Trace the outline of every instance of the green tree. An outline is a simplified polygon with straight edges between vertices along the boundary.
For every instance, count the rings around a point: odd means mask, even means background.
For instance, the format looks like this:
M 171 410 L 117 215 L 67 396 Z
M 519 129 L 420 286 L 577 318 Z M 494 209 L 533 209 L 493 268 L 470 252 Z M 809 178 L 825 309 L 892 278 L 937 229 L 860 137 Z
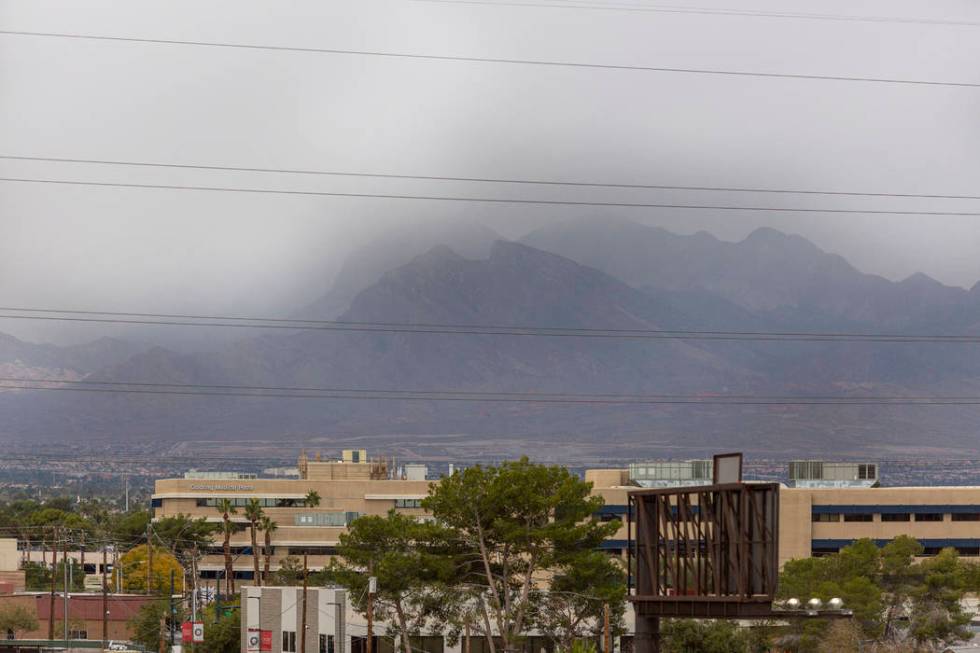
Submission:
M 560 569 L 563 563 L 579 553 L 596 549 L 604 538 L 615 533 L 619 523 L 594 521 L 591 516 L 602 506 L 603 498 L 590 495 L 591 486 L 562 467 L 537 465 L 524 458 L 490 467 L 475 466 L 441 479 L 431 490 L 423 505 L 437 521 L 449 528 L 466 564 L 460 567 L 457 580 L 465 586 L 479 587 L 477 597 L 484 635 L 490 635 L 491 621 L 506 650 L 517 647 L 537 607 L 541 594 L 543 575 Z M 492 638 L 487 638 L 493 653 L 497 647 Z
M 240 610 L 235 608 L 235 603 L 222 603 L 222 610 L 228 612 L 218 617 L 215 612 L 215 606 L 211 605 L 204 609 L 200 615 L 204 624 L 204 642 L 193 645 L 196 653 L 238 653 L 241 649 L 241 633 Z
M 260 575 L 259 566 L 260 553 L 258 547 L 257 534 L 259 523 L 264 516 L 264 512 L 262 508 L 261 503 L 258 499 L 252 498 L 247 503 L 244 510 L 245 516 L 249 523 L 250 529 L 251 547 L 253 566 L 253 581 L 258 587 L 262 584 Z
M 272 534 L 278 527 L 277 523 L 268 516 L 264 515 L 261 520 L 261 527 L 263 531 L 264 539 L 263 553 L 264 553 L 263 581 L 267 583 L 270 577 L 271 559 L 273 554 L 272 539 Z
M 961 601 L 967 591 L 973 589 L 969 584 L 970 574 L 966 566 L 961 563 L 955 549 L 949 548 L 943 550 L 936 556 L 917 565 L 921 581 L 911 592 L 911 608 L 909 616 L 909 633 L 920 646 L 942 648 L 955 642 L 970 639 L 974 635 L 966 628 L 972 617 L 963 610 Z
M 304 500 L 304 505 L 311 508 L 318 507 L 321 503 L 321 496 L 317 491 L 313 490 L 309 490 Z
M 21 633 L 35 631 L 39 629 L 39 625 L 36 614 L 33 611 L 22 605 L 11 604 L 7 604 L 0 607 L 0 632 L 5 633 L 12 633 L 16 634 Z
M 272 584 L 283 586 L 294 586 L 302 583 L 303 573 L 302 561 L 296 556 L 291 555 L 282 559 L 278 570 L 272 574 Z
M 155 542 L 167 548 L 173 556 L 179 559 L 183 559 L 194 550 L 207 548 L 211 544 L 213 535 L 220 530 L 220 526 L 208 521 L 204 517 L 194 518 L 184 514 L 179 514 L 160 518 L 153 522 L 152 531 Z
M 162 599 L 145 603 L 130 621 L 133 632 L 133 640 L 149 651 L 155 651 L 159 649 L 161 639 L 169 640 L 169 628 L 179 628 L 186 615 L 185 611 L 179 601 L 174 608 L 175 612 L 172 616 L 169 600 Z
M 605 606 L 609 605 L 611 629 L 614 635 L 622 634 L 626 595 L 626 577 L 622 564 L 601 551 L 584 551 L 567 558 L 553 577 L 550 588 L 543 590 L 535 602 L 533 621 L 535 627 L 554 642 L 559 650 L 570 651 L 574 642 L 580 639 L 592 639 L 602 636 Z
M 902 535 L 879 549 L 872 540 L 860 540 L 831 556 L 790 561 L 785 564 L 781 574 L 778 593 L 781 598 L 795 597 L 804 601 L 814 596 L 825 601 L 839 596 L 853 612 L 861 640 L 896 646 L 907 640 L 915 641 L 916 647 L 930 649 L 970 636 L 964 627 L 970 620 L 959 604 L 967 591 L 977 589 L 978 569 L 959 560 L 955 550 L 949 549 L 930 559 L 918 561 L 924 550 L 914 538 Z M 827 647 L 826 640 L 831 637 L 830 623 L 825 620 L 798 620 L 793 626 L 794 650 L 810 652 Z M 839 640 L 848 635 L 837 628 L 832 637 Z
M 218 511 L 222 516 L 223 547 L 225 583 L 226 593 L 230 595 L 234 593 L 235 588 L 234 581 L 233 561 L 231 556 L 230 541 L 231 536 L 235 529 L 234 525 L 229 516 L 238 512 L 232 501 L 226 498 L 221 498 L 216 505 Z
M 150 579 L 149 593 L 164 594 L 170 594 L 170 587 L 171 571 L 174 576 L 174 591 L 178 593 L 183 592 L 184 582 L 184 571 L 178 560 L 163 548 L 153 547 L 152 566 L 149 573 Z M 148 591 L 147 584 L 148 549 L 145 544 L 131 549 L 119 559 L 119 568 L 114 573 L 114 581 L 117 575 L 121 574 L 121 584 L 124 589 L 132 592 L 143 593 Z
M 340 534 L 339 559 L 334 562 L 330 573 L 336 581 L 349 589 L 355 608 L 363 614 L 367 614 L 367 598 L 368 578 L 373 575 L 377 580 L 377 591 L 374 596 L 374 617 L 394 624 L 391 635 L 398 635 L 404 653 L 411 653 L 409 639 L 423 628 L 441 601 L 439 590 L 455 577 L 453 559 L 447 555 L 446 532 L 442 527 L 430 522 L 421 522 L 392 510 L 385 516 L 363 516 L 351 522 L 348 532 Z
M 745 653 L 749 652 L 748 634 L 745 629 L 740 629 L 736 623 L 722 620 L 713 620 L 703 621 L 688 619 L 670 619 L 663 622 L 661 634 L 664 653 Z

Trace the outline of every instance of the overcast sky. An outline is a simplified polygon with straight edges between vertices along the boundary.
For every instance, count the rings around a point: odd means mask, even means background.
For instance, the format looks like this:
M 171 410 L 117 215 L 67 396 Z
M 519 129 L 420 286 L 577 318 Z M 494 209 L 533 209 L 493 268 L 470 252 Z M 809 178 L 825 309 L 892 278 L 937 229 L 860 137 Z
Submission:
M 980 89 L 603 70 L 107 42 L 0 35 L 0 154 L 389 173 L 670 184 L 980 195 Z M 801 234 L 868 271 L 898 280 L 919 270 L 949 284 L 971 287 L 980 277 L 980 217 L 955 218 L 571 208 L 55 186 L 0 182 L 0 305 L 150 311 L 201 310 L 247 314 L 289 310 L 326 291 L 339 264 L 355 243 L 394 223 L 430 218 L 476 220 L 511 238 L 556 218 L 621 216 L 687 233 L 703 229 L 734 241 L 762 224 Z M 158 0 L 154 1 L 0 0 L 1 29 L 520 59 L 952 81 L 980 83 L 980 26 L 959 26 L 429 2 L 410 0 Z M 839 198 L 519 187 L 242 173 L 132 169 L 104 166 L 0 161 L 0 176 L 390 193 L 486 195 L 614 201 L 925 210 L 980 211 L 980 201 Z M 739 0 L 714 6 L 844 15 L 980 21 L 980 5 L 973 0 L 921 2 L 835 0 L 820 2 Z M 36 326 L 0 324 L 0 330 L 30 337 Z M 625 0 L 617 6 L 658 3 Z

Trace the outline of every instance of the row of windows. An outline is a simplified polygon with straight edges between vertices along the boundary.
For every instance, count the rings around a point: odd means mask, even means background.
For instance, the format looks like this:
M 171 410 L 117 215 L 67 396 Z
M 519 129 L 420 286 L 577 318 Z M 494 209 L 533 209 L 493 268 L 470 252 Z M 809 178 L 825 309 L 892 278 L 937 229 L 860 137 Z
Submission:
M 360 513 L 352 511 L 344 512 L 331 512 L 303 513 L 294 515 L 294 524 L 299 526 L 341 527 L 347 526 L 353 521 L 359 517 Z
M 944 548 L 954 548 L 960 556 L 980 557 L 980 545 L 976 546 L 937 547 L 923 547 L 923 551 L 921 555 L 924 557 L 930 557 L 938 555 Z M 820 547 L 814 546 L 811 550 L 812 557 L 821 557 L 839 554 L 840 547 Z
M 907 522 L 911 521 L 922 522 L 944 522 L 944 513 L 882 513 L 880 517 L 882 522 Z M 843 522 L 872 522 L 874 513 L 843 513 Z M 840 522 L 842 515 L 838 513 L 812 513 L 812 522 Z M 953 513 L 951 517 L 953 522 L 980 521 L 980 513 Z
M 306 502 L 304 499 L 288 498 L 274 498 L 258 498 L 259 506 L 264 507 L 288 508 L 295 507 L 306 507 Z M 196 507 L 217 507 L 223 499 L 215 497 L 207 498 L 196 498 Z M 240 508 L 246 507 L 253 498 L 240 498 L 228 499 L 233 507 Z
M 422 508 L 422 499 L 395 499 L 395 508 Z

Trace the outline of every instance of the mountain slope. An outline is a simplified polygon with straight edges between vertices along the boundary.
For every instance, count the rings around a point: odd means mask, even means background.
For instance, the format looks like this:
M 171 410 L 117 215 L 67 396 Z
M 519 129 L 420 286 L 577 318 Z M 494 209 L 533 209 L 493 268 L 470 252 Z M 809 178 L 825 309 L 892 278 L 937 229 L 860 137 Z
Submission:
M 637 287 L 646 286 L 663 290 L 710 292 L 745 308 L 783 321 L 817 330 L 824 324 L 850 325 L 873 324 L 880 328 L 907 326 L 933 311 L 950 309 L 968 300 L 969 293 L 963 289 L 947 287 L 920 273 L 898 283 L 860 272 L 841 257 L 821 250 L 805 239 L 768 228 L 760 228 L 738 243 L 723 242 L 704 232 L 687 236 L 622 220 L 560 222 L 526 235 L 521 242 L 605 271 Z

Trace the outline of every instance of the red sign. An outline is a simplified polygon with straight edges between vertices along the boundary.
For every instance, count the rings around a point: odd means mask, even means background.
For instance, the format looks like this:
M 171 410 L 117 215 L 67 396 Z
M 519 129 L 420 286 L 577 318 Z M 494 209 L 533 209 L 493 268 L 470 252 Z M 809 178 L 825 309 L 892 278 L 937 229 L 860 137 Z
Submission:
M 260 651 L 273 651 L 272 640 L 272 630 L 260 630 Z
M 186 643 L 190 643 L 193 638 L 193 623 L 188 621 L 182 622 L 181 629 L 182 641 Z

